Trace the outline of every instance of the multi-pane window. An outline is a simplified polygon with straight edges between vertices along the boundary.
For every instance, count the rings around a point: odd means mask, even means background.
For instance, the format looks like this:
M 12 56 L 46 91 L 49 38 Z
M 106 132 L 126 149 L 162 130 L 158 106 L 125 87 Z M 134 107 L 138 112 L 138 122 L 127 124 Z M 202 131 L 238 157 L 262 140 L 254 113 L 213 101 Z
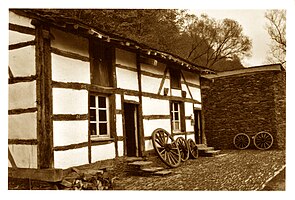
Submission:
M 108 108 L 109 106 L 108 97 L 104 96 L 100 96 L 90 95 L 90 106 L 89 110 L 90 114 L 90 129 L 91 135 L 95 136 L 104 137 L 110 137 L 109 122 L 109 112 Z
M 172 126 L 173 132 L 177 132 L 181 131 L 181 118 L 180 107 L 180 103 L 178 102 L 172 102 L 171 104 L 171 108 L 172 122 Z

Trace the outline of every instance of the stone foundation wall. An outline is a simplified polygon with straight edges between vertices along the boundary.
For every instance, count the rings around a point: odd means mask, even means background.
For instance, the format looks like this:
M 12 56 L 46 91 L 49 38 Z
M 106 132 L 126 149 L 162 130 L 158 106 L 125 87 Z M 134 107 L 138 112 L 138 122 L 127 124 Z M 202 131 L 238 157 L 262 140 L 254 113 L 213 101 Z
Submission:
M 279 149 L 285 149 L 286 145 L 286 75 L 285 71 L 280 73 L 276 73 L 275 75 L 274 84 L 274 93 L 275 113 L 275 122 L 277 130 L 277 144 Z
M 245 133 L 250 136 L 261 131 L 266 131 L 271 133 L 275 139 L 272 148 L 285 148 L 285 72 L 268 71 L 266 72 L 259 72 L 222 77 L 211 79 L 202 79 L 202 98 L 205 126 L 204 128 L 208 146 L 212 146 L 219 149 L 230 149 L 234 148 L 233 141 L 234 136 L 239 133 Z M 251 144 L 249 148 L 254 148 L 253 141 L 251 138 Z

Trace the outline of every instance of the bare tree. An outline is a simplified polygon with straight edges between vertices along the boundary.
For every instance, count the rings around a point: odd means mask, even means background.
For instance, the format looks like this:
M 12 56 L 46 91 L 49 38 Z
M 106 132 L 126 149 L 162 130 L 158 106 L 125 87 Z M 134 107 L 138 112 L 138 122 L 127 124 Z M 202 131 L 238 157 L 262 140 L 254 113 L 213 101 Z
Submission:
M 206 66 L 210 68 L 215 65 L 220 61 L 228 60 L 232 60 L 238 58 L 242 59 L 245 56 L 250 56 L 250 51 L 252 46 L 251 41 L 248 37 L 243 34 L 243 30 L 241 25 L 237 22 L 231 19 L 226 19 L 218 21 L 203 14 L 199 19 L 195 15 L 195 20 L 192 20 L 193 16 L 191 16 L 190 20 L 191 22 L 186 31 L 188 32 L 191 39 L 191 47 L 188 53 L 187 59 L 200 64 Z
M 271 57 L 268 57 L 268 61 L 273 62 L 278 62 L 284 65 L 285 67 L 286 47 L 286 11 L 284 10 L 268 10 L 265 14 L 265 18 L 267 19 L 267 23 L 266 28 L 268 32 L 271 39 L 270 49 L 270 53 Z

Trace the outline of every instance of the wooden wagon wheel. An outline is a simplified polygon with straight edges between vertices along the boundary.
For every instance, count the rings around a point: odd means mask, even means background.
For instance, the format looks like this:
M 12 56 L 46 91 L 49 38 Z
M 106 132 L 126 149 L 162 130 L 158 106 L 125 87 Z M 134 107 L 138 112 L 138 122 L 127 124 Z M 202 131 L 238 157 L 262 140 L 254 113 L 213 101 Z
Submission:
M 270 133 L 263 131 L 258 133 L 254 136 L 254 143 L 255 147 L 262 150 L 266 150 L 270 148 L 272 146 L 273 142 L 273 137 Z
M 183 162 L 189 159 L 189 146 L 186 140 L 182 137 L 178 137 L 176 140 L 176 142 L 179 148 L 181 157 L 181 161 L 183 161 Z
M 198 159 L 198 147 L 197 147 L 195 142 L 191 139 L 188 139 L 187 142 L 189 145 L 190 158 L 196 159 L 197 157 Z
M 166 130 L 160 128 L 155 130 L 154 130 L 152 134 L 152 140 L 153 146 L 156 152 L 160 158 L 167 166 L 171 167 L 175 167 L 179 166 L 181 162 L 181 158 L 180 151 L 175 140 L 173 138 Z
M 250 144 L 250 138 L 247 134 L 243 133 L 240 133 L 238 134 L 234 137 L 233 142 L 236 148 L 241 149 L 246 149 Z

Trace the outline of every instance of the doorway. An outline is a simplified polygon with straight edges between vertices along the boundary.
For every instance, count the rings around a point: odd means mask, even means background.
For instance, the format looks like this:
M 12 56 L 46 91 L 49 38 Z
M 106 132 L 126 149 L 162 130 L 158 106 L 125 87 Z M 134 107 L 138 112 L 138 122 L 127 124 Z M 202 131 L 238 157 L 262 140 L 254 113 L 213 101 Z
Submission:
M 126 145 L 125 144 L 126 150 L 126 152 L 127 156 L 134 157 L 136 157 L 141 156 L 140 147 L 140 137 L 138 127 L 138 105 L 136 104 L 128 103 L 124 103 L 124 115 L 125 129 L 126 137 L 125 141 Z
M 201 110 L 194 110 L 194 117 L 195 121 L 194 126 L 195 138 L 196 144 L 202 144 L 203 140 L 202 142 L 202 127 L 201 114 Z

